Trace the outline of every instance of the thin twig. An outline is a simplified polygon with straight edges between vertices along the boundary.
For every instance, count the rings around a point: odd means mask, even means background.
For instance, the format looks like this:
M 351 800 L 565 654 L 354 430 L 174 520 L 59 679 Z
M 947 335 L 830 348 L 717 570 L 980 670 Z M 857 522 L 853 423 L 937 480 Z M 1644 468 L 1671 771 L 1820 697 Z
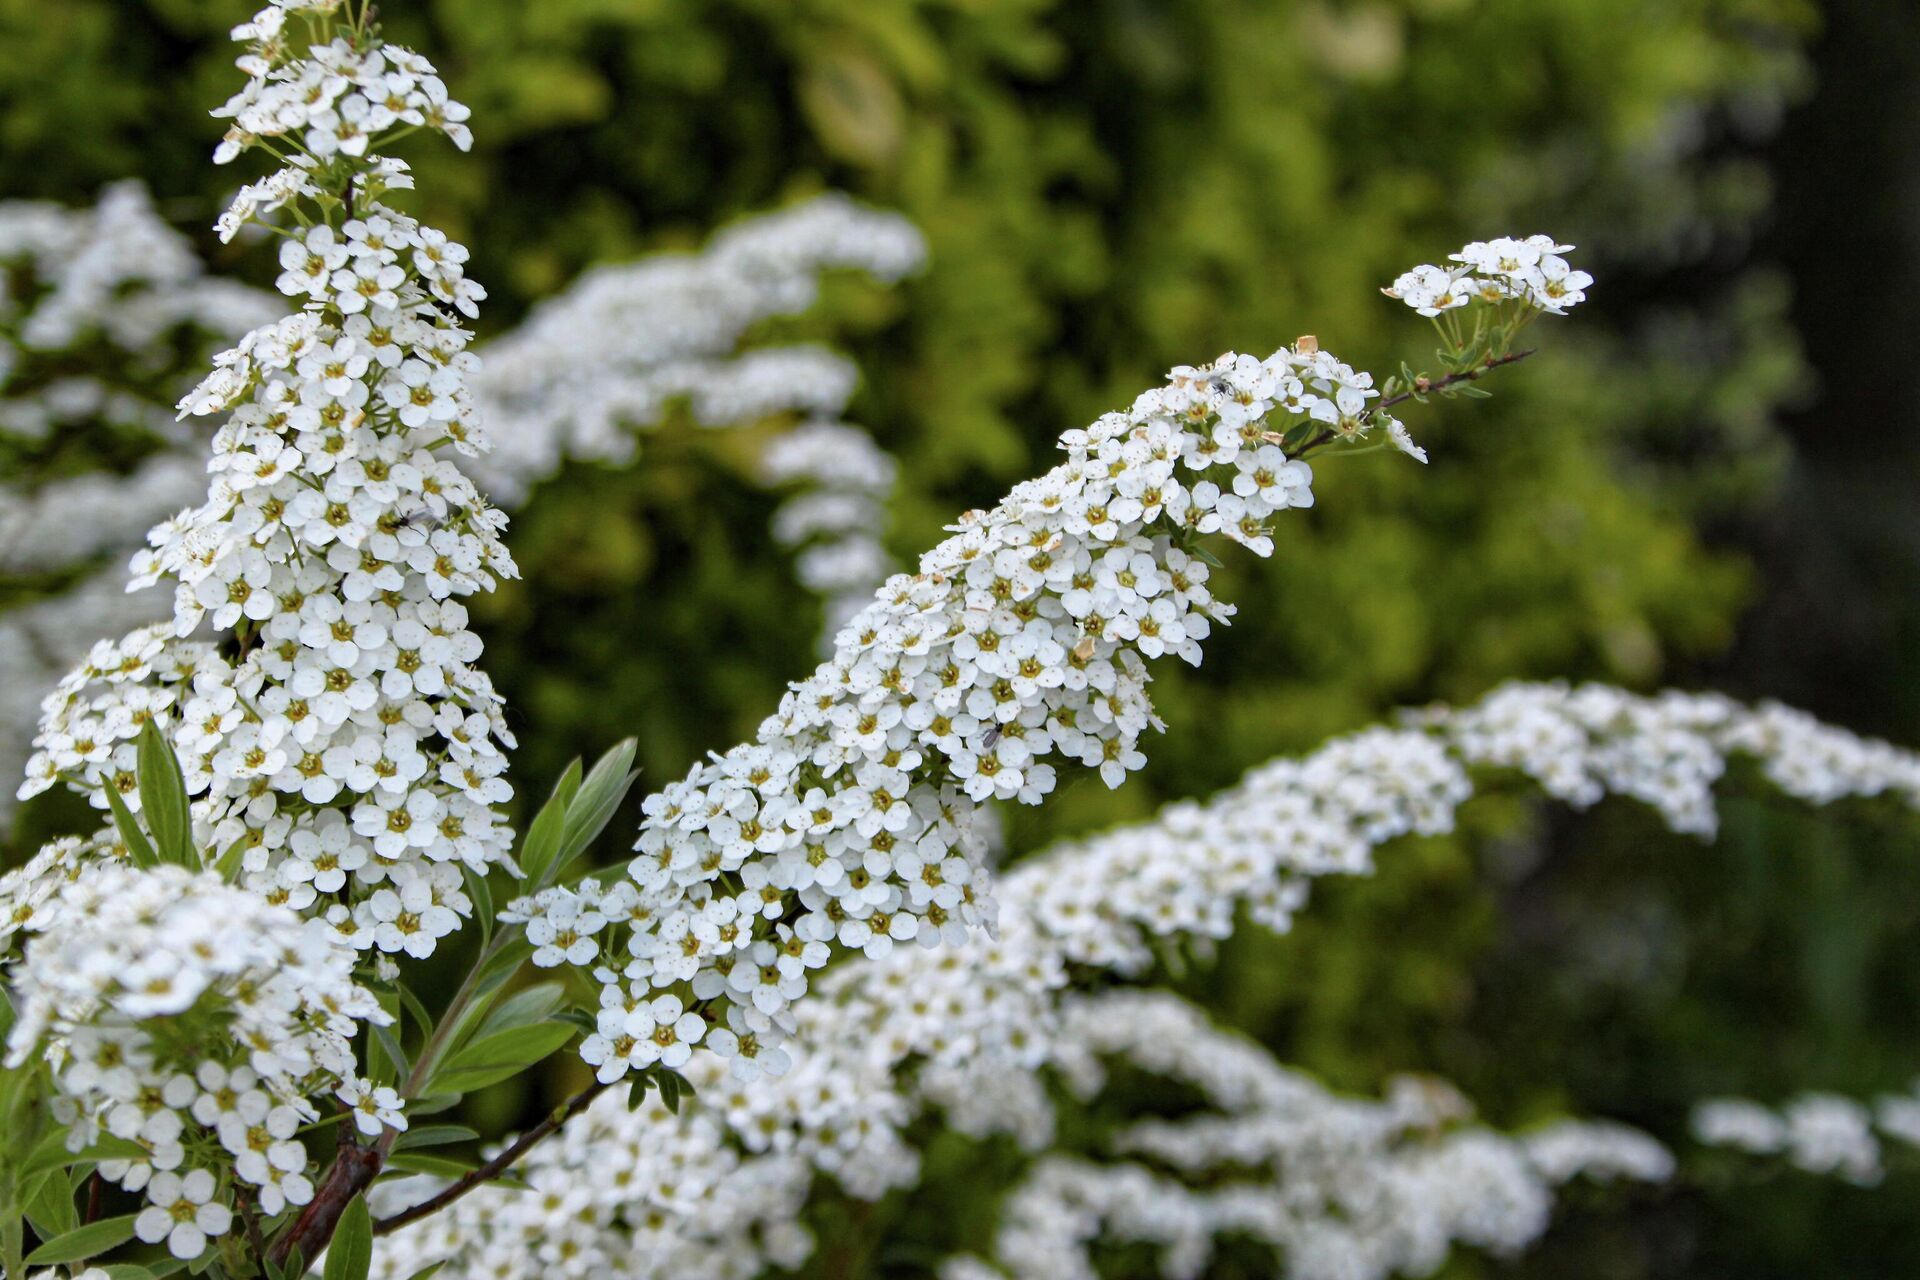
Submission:
M 1450 386 L 1474 381 L 1492 369 L 1520 361 L 1534 354 L 1537 349 L 1528 349 L 1491 359 L 1471 370 L 1452 374 L 1429 383 L 1423 387 L 1415 387 L 1380 401 L 1376 408 L 1387 408 L 1421 395 L 1444 390 Z
M 480 1185 L 498 1178 L 532 1147 L 557 1130 L 608 1087 L 608 1082 L 596 1081 L 574 1095 L 552 1111 L 542 1122 L 523 1134 L 495 1157 L 468 1173 L 425 1201 L 373 1223 L 373 1234 L 385 1235 L 415 1220 L 433 1214 Z

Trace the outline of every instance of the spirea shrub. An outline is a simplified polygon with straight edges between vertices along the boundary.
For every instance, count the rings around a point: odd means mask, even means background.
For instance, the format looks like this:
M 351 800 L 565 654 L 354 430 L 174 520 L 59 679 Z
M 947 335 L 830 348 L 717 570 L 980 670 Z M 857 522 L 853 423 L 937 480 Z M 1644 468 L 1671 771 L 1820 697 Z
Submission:
M 1440 367 L 1376 380 L 1303 337 L 1265 357 L 1228 353 L 1059 438 L 1063 459 L 877 587 L 754 736 L 645 798 L 631 861 L 593 870 L 580 861 L 634 783 L 632 743 L 565 773 L 518 837 L 503 819 L 512 736 L 464 603 L 516 574 L 502 513 L 482 495 L 493 406 L 523 432 L 522 481 L 571 450 L 616 448 L 674 399 L 717 426 L 777 407 L 817 416 L 768 451 L 775 476 L 864 477 L 855 516 L 789 515 L 794 530 L 855 529 L 889 479 L 885 460 L 833 422 L 847 394 L 835 363 L 805 349 L 723 360 L 752 318 L 805 305 L 814 273 L 831 262 L 894 277 L 919 255 L 900 223 L 829 200 L 722 238 L 700 258 L 596 279 L 530 325 L 490 382 L 466 327 L 486 298 L 460 245 L 396 207 L 412 171 L 386 148 L 416 131 L 469 145 L 468 113 L 424 57 L 385 41 L 365 4 L 282 0 L 236 30 L 247 85 L 215 114 L 231 122 L 216 162 L 267 152 L 280 167 L 241 188 L 218 233 L 256 226 L 278 242 L 278 291 L 299 309 L 250 329 L 179 402 L 182 419 L 216 418 L 204 499 L 151 530 L 132 584 L 171 592 L 171 618 L 98 643 L 47 698 L 23 795 L 69 787 L 101 811 L 95 833 L 53 842 L 0 881 L 6 1060 L 0 1079 L 0 1266 L 97 1276 L 371 1274 L 737 1275 L 804 1262 L 815 1247 L 805 1216 L 825 1177 L 859 1201 L 915 1186 L 923 1116 L 965 1135 L 1012 1134 L 1029 1157 L 996 1229 L 940 1263 L 948 1277 L 1091 1275 L 1101 1241 L 1148 1245 L 1163 1275 L 1194 1275 L 1220 1236 L 1251 1237 L 1303 1277 L 1431 1271 L 1455 1244 L 1517 1251 L 1544 1230 L 1553 1188 L 1576 1176 L 1663 1180 L 1674 1159 L 1649 1137 L 1604 1122 L 1501 1135 L 1442 1084 L 1402 1084 L 1380 1101 L 1339 1097 L 1165 992 L 1132 991 L 1168 944 L 1205 948 L 1245 921 L 1284 930 L 1319 875 L 1360 874 L 1395 836 L 1445 831 L 1486 772 L 1522 776 L 1576 807 L 1612 791 L 1647 802 L 1676 830 L 1707 835 L 1727 757 L 1751 756 L 1780 790 L 1815 803 L 1863 793 L 1920 799 L 1920 763 L 1785 711 L 1696 697 L 1523 685 L 1264 767 L 1229 794 L 993 872 L 987 837 L 995 802 L 1043 803 L 1076 773 L 1116 788 L 1145 763 L 1153 661 L 1194 663 L 1236 610 L 1212 591 L 1215 549 L 1284 557 L 1321 458 L 1380 450 L 1404 467 L 1427 457 L 1392 409 L 1438 397 L 1480 397 L 1483 377 L 1529 356 L 1520 335 L 1577 305 L 1592 281 L 1549 236 L 1478 241 L 1386 290 L 1435 322 Z M 479 1134 L 425 1121 L 571 1047 L 593 1081 L 476 1164 L 431 1153 Z M 1062 1111 L 1096 1098 L 1120 1066 L 1180 1082 L 1204 1104 L 1186 1121 L 1129 1123 L 1105 1152 L 1072 1151 Z M 444 1001 L 434 978 L 463 930 L 478 954 Z M 594 345 L 625 316 L 652 318 L 646 339 Z

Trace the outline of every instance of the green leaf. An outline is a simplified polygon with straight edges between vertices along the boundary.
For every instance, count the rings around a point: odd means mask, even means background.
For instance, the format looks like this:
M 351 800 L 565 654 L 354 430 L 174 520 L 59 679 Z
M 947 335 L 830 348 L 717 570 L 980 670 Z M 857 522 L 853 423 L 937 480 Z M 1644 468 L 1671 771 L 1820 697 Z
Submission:
M 428 1280 L 444 1267 L 446 1260 L 442 1260 L 431 1264 L 413 1273 L 407 1280 Z
M 426 1095 L 407 1101 L 405 1109 L 409 1119 L 423 1118 L 442 1113 L 455 1107 L 462 1100 L 459 1094 Z
M 28 1195 L 25 1211 L 37 1234 L 44 1239 L 56 1238 L 75 1230 L 80 1224 L 74 1204 L 74 1185 L 64 1169 L 52 1169 L 39 1176 Z
M 48 1266 L 82 1260 L 115 1248 L 132 1238 L 135 1215 L 130 1214 L 88 1224 L 58 1236 L 44 1243 L 27 1256 L 26 1263 L 35 1266 Z
M 471 899 L 474 905 L 475 916 L 481 927 L 481 945 L 486 947 L 491 941 L 496 915 L 491 892 L 485 875 L 477 872 L 463 864 L 461 870 Z
M 111 1280 L 154 1280 L 158 1273 L 146 1266 L 130 1263 L 111 1264 L 99 1269 Z
M 537 887 L 542 885 L 560 850 L 561 840 L 566 827 L 567 813 L 572 791 L 577 789 L 580 763 L 576 758 L 526 831 L 518 861 L 528 883 Z M 572 789 L 565 786 L 569 777 L 574 779 Z
M 400 1134 L 393 1147 L 396 1152 L 477 1140 L 480 1135 L 476 1130 L 460 1125 L 445 1124 L 412 1127 Z
M 64 1125 L 55 1125 L 31 1150 L 21 1162 L 18 1168 L 18 1176 L 24 1182 L 47 1170 L 64 1167 L 78 1161 L 81 1157 L 68 1152 L 65 1145 L 68 1128 Z
M 242 835 L 234 840 L 216 862 L 215 869 L 224 882 L 231 883 L 236 881 L 244 862 L 244 856 L 251 840 L 250 835 Z
M 402 1007 L 408 1015 L 413 1018 L 423 1038 L 430 1039 L 433 1027 L 433 1021 L 417 998 L 403 982 L 396 982 L 396 990 Z
M 516 993 L 498 1005 L 481 1025 L 476 1035 L 482 1039 L 493 1034 L 544 1020 L 564 1003 L 566 993 L 564 984 L 557 982 L 547 982 L 528 987 Z
M 149 717 L 138 739 L 136 774 L 146 823 L 162 860 L 195 869 L 199 869 L 200 861 L 193 845 L 189 804 L 182 771 L 177 756 L 156 721 Z
M 431 1091 L 469 1092 L 517 1075 L 557 1050 L 574 1036 L 575 1028 L 565 1022 L 542 1022 L 493 1033 L 478 1039 L 447 1059 L 435 1073 L 430 1087 Z
M 78 1153 L 67 1152 L 62 1144 L 57 1151 L 45 1151 L 45 1142 L 35 1149 L 23 1171 L 23 1175 L 51 1167 L 69 1167 L 83 1163 L 97 1163 L 114 1159 L 145 1160 L 151 1153 L 134 1142 L 103 1133 L 98 1136 L 94 1145 Z
M 637 740 L 630 738 L 620 743 L 599 760 L 581 785 L 578 794 L 566 811 L 566 825 L 551 873 L 555 877 L 596 838 L 611 820 L 638 775 L 631 767 L 637 751 Z
M 324 1280 L 366 1280 L 371 1267 L 372 1237 L 371 1220 L 364 1195 L 357 1195 L 348 1205 L 327 1250 L 323 1274 Z
M 412 1174 L 424 1174 L 440 1178 L 457 1179 L 472 1171 L 477 1166 L 472 1162 L 416 1151 L 396 1152 L 385 1162 L 385 1169 Z
M 475 973 L 473 993 L 445 1045 L 446 1053 L 456 1052 L 481 1021 L 499 991 L 519 970 L 534 949 L 522 935 L 500 942 L 500 950 L 481 964 Z
M 134 815 L 120 796 L 114 783 L 109 780 L 103 789 L 116 826 L 136 865 L 143 867 L 153 867 L 159 865 L 159 859 Z
M 373 1024 L 372 1030 L 376 1044 L 380 1047 L 387 1062 L 391 1064 L 393 1075 L 385 1081 L 378 1081 L 375 1083 L 389 1083 L 394 1080 L 405 1079 L 409 1073 L 410 1066 L 407 1056 L 401 1046 L 388 1027 Z

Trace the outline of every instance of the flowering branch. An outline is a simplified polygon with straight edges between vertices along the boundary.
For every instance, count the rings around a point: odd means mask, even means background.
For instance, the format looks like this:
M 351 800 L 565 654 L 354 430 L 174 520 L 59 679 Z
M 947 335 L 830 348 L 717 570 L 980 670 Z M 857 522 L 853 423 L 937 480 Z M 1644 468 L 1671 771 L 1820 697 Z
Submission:
M 1648 803 L 1672 829 L 1705 837 L 1715 829 L 1715 789 L 1735 757 L 1749 759 L 1778 790 L 1812 805 L 1877 794 L 1920 812 L 1920 757 L 1779 707 L 1676 692 L 1647 698 L 1604 687 L 1510 684 L 1468 708 L 1432 708 L 1330 743 L 1305 758 L 1269 761 L 1213 799 L 1172 804 L 1151 821 L 1064 844 L 1022 861 L 1003 880 L 1000 936 L 952 953 L 905 949 L 832 969 L 818 998 L 797 1006 L 787 1075 L 743 1086 L 709 1055 L 686 1067 L 712 1105 L 676 1116 L 654 1103 L 633 1111 L 606 1097 L 580 1115 L 565 1140 L 535 1149 L 523 1169 L 534 1184 L 572 1189 L 564 1204 L 480 1188 L 425 1230 L 387 1236 L 377 1254 L 379 1277 L 403 1280 L 432 1263 L 537 1271 L 536 1244 L 560 1237 L 613 1272 L 662 1251 L 748 1273 L 803 1263 L 814 1244 L 800 1228 L 816 1172 L 865 1202 L 914 1185 L 925 1167 L 911 1144 L 918 1117 L 939 1108 L 943 1129 L 1012 1135 L 1035 1150 L 1051 1144 L 1061 1082 L 1083 1097 L 1099 1086 L 1099 1056 L 1120 1056 L 1155 1074 L 1199 1081 L 1230 1115 L 1175 1132 L 1135 1125 L 1126 1138 L 1139 1152 L 1190 1153 L 1194 1169 L 1212 1168 L 1231 1149 L 1271 1163 L 1274 1183 L 1253 1200 L 1197 1194 L 1114 1167 L 1075 1162 L 1114 1213 L 1096 1232 L 1167 1231 L 1190 1247 L 1270 1201 L 1257 1220 L 1290 1241 L 1324 1241 L 1356 1276 L 1433 1271 L 1451 1241 L 1520 1247 L 1546 1228 L 1549 1189 L 1583 1169 L 1657 1178 L 1671 1163 L 1655 1144 L 1615 1126 L 1561 1125 L 1516 1139 L 1461 1125 L 1463 1101 L 1423 1084 L 1376 1104 L 1334 1098 L 1167 996 L 1111 990 L 1148 977 L 1171 947 L 1227 938 L 1244 920 L 1286 930 L 1321 876 L 1368 874 L 1378 849 L 1403 835 L 1446 833 L 1471 795 L 1518 779 L 1578 808 L 1614 793 Z M 1044 1227 L 1047 1175 L 1037 1175 L 1036 1219 L 1013 1208 L 993 1246 L 999 1264 L 1022 1276 L 1074 1274 L 1042 1236 L 1005 1230 L 1014 1221 Z M 658 1179 L 728 1188 L 721 1200 L 654 1201 L 643 1191 Z M 1388 1193 L 1363 1220 L 1336 1198 L 1357 1189 Z M 1906 1130 L 1920 1134 L 1920 1108 L 1887 1111 Z M 1000 1275 L 1000 1271 L 941 1270 L 948 1277 Z M 1502 1212 L 1453 1217 L 1461 1205 Z M 629 1226 L 644 1203 L 649 1227 Z

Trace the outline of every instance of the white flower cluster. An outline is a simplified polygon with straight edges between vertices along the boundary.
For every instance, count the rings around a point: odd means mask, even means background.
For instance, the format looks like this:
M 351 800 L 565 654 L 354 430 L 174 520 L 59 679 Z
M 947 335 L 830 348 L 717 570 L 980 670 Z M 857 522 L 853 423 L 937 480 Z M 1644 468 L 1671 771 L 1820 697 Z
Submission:
M 1806 1093 L 1791 1099 L 1777 1110 L 1749 1100 L 1736 1098 L 1711 1099 L 1695 1106 L 1691 1118 L 1692 1135 L 1701 1143 L 1760 1156 L 1780 1156 L 1796 1168 L 1812 1174 L 1837 1176 L 1856 1185 L 1873 1186 L 1885 1176 L 1882 1135 L 1910 1147 L 1920 1147 L 1920 1084 L 1905 1093 L 1882 1095 L 1871 1107 L 1853 1099 L 1832 1093 Z
M 459 599 L 515 571 L 499 535 L 504 522 L 442 450 L 477 455 L 485 446 L 465 383 L 477 363 L 448 307 L 472 314 L 483 291 L 464 276 L 461 246 L 376 201 L 382 187 L 365 164 L 336 158 L 324 172 L 356 194 L 336 226 L 322 218 L 285 236 L 279 287 L 306 308 L 247 334 L 182 405 L 182 413 L 228 413 L 215 438 L 207 500 L 157 527 L 134 564 L 136 585 L 175 578 L 173 620 L 98 645 L 48 699 L 23 797 L 62 781 L 94 792 L 113 786 L 137 812 L 134 740 L 148 720 L 159 720 L 184 764 L 199 847 L 222 851 L 244 842 L 245 885 L 268 901 L 323 917 L 357 948 L 422 957 L 470 911 L 460 867 L 483 870 L 504 858 L 510 838 L 493 807 L 508 797 L 499 699 L 475 663 L 481 650 Z M 276 9 L 249 23 L 247 133 L 269 133 L 261 104 L 303 101 L 310 146 L 320 107 L 411 83 L 452 118 L 424 61 L 402 50 L 334 41 L 295 59 L 278 39 Z M 187 640 L 205 622 L 232 640 Z
M 425 128 L 441 132 L 463 152 L 472 146 L 467 107 L 451 99 L 434 66 L 423 57 L 397 46 L 378 44 L 356 46 L 343 38 L 301 51 L 287 28 L 289 15 L 308 11 L 333 12 L 340 0 L 279 0 L 233 31 L 233 39 L 249 43 L 250 51 L 235 64 L 249 76 L 248 83 L 213 115 L 235 121 L 214 155 L 215 163 L 226 164 L 265 140 L 287 139 L 315 167 L 338 157 L 366 159 L 381 134 L 403 128 Z M 277 192 L 278 177 L 258 186 Z M 242 198 L 257 208 L 258 194 Z
M 654 1098 L 634 1111 L 609 1095 L 578 1116 L 540 1149 L 540 1161 L 525 1166 L 527 1189 L 506 1192 L 490 1186 L 376 1244 L 372 1275 L 392 1280 L 407 1280 L 423 1266 L 410 1258 L 450 1259 L 443 1275 L 508 1280 L 534 1275 L 633 1280 L 731 1280 L 799 1266 L 813 1250 L 813 1236 L 797 1220 L 814 1179 L 813 1167 L 798 1153 L 746 1155 L 729 1142 L 722 1118 L 688 1106 L 675 1118 Z M 375 1211 L 384 1217 L 416 1202 L 432 1189 L 432 1179 L 416 1178 L 378 1184 L 372 1194 Z M 485 1235 L 474 1232 L 475 1209 L 484 1213 Z
M 994 511 L 969 513 L 911 575 L 895 575 L 838 634 L 834 656 L 792 689 L 758 736 L 649 798 L 631 875 L 641 894 L 622 922 L 631 959 L 597 969 L 605 988 L 600 1030 L 584 1049 L 606 1079 L 656 1060 L 648 1037 L 671 1037 L 648 1013 L 657 992 L 708 1003 L 729 1034 L 707 1042 L 754 1072 L 753 1058 L 781 1038 L 781 1019 L 835 943 L 879 957 L 903 942 L 933 948 L 995 918 L 972 813 L 991 799 L 1039 803 L 1056 785 L 1056 761 L 1096 769 L 1110 787 L 1146 762 L 1138 740 L 1155 723 L 1144 661 L 1170 653 L 1197 664 L 1211 627 L 1233 611 L 1210 595 L 1206 562 L 1187 549 L 1194 537 L 1215 533 L 1270 555 L 1272 515 L 1312 503 L 1311 471 L 1275 442 L 1330 422 L 1364 430 L 1371 380 L 1321 351 L 1284 349 L 1265 360 L 1229 354 L 1205 369 L 1177 368 L 1167 385 L 1061 439 L 1069 461 L 1015 489 Z
M 1549 314 L 1562 314 L 1585 299 L 1585 289 L 1594 282 L 1590 273 L 1572 268 L 1563 256 L 1575 246 L 1556 243 L 1552 236 L 1536 235 L 1521 239 L 1502 237 L 1491 241 L 1470 243 L 1448 257 L 1457 266 L 1445 267 L 1423 264 L 1403 273 L 1385 293 L 1404 302 L 1423 316 L 1434 317 L 1477 301 L 1494 306 L 1512 299 Z
M 798 406 L 811 416 L 767 442 L 762 478 L 769 486 L 796 491 L 773 515 L 776 539 L 800 550 L 800 584 L 826 598 L 829 638 L 893 567 L 878 538 L 896 467 L 863 430 L 830 418 L 844 408 L 857 376 L 844 359 L 811 347 L 775 348 L 726 359 L 751 321 L 809 306 L 823 268 L 860 268 L 890 281 L 921 261 L 919 238 L 903 220 L 829 197 L 736 227 L 698 259 L 675 255 L 597 272 L 537 313 L 532 329 L 495 340 L 471 378 L 479 418 L 509 424 L 505 448 L 461 463 L 470 476 L 516 502 L 567 455 L 629 459 L 631 434 L 585 428 L 586 382 L 601 377 L 631 388 L 660 379 L 636 428 L 655 426 L 675 395 L 684 395 L 704 425 L 723 426 Z M 175 424 L 172 407 L 183 389 L 173 364 L 178 326 L 191 323 L 230 341 L 276 316 L 273 296 L 206 276 L 186 241 L 156 216 L 143 189 L 129 183 L 105 192 L 96 211 L 25 202 L 0 203 L 0 259 L 34 285 L 0 300 L 0 379 L 0 436 L 39 440 L 94 420 L 140 428 L 166 447 L 125 477 L 98 471 L 0 495 L 0 574 L 64 570 L 87 558 L 133 549 L 154 522 L 199 501 L 205 491 L 203 446 Z M 21 776 L 38 722 L 43 692 L 83 659 L 95 639 L 167 616 L 166 603 L 149 594 L 119 598 L 122 575 L 116 567 L 71 588 L 86 600 L 50 598 L 0 616 L 0 772 Z M 288 168 L 243 189 L 219 222 L 223 240 L 289 202 L 319 192 L 306 169 Z M 106 342 L 99 376 L 30 377 L 39 346 L 68 366 L 98 337 Z M 412 186 L 401 161 L 382 157 L 374 170 L 388 190 Z M 153 371 L 153 394 L 145 395 L 108 378 L 123 370 Z M 577 359 L 588 334 L 603 344 L 595 361 Z M 16 803 L 10 787 L 0 790 L 0 828 Z M 613 389 L 606 404 L 637 403 Z
M 1583 809 L 1611 792 L 1652 805 L 1676 831 L 1711 837 L 1717 824 L 1712 790 L 1733 754 L 1754 758 L 1770 781 L 1788 795 L 1812 804 L 1827 804 L 1851 796 L 1894 795 L 1907 805 L 1920 808 L 1920 760 L 1912 752 L 1826 725 L 1801 712 L 1769 703 L 1750 709 L 1720 695 L 1669 692 L 1647 699 L 1605 686 L 1512 683 L 1471 709 L 1415 713 L 1410 722 L 1441 725 L 1469 763 L 1522 770 L 1554 798 Z
M 295 1134 L 319 1115 L 308 1098 L 337 1091 L 344 1097 L 372 1097 L 375 1091 L 356 1074 L 352 1039 L 360 1023 L 389 1021 L 372 996 L 352 980 L 354 953 L 333 930 L 205 873 L 168 865 L 151 868 L 80 864 L 78 842 L 61 842 L 0 881 L 0 946 L 17 931 L 27 935 L 23 954 L 10 973 L 19 1013 L 7 1041 L 8 1065 L 18 1065 L 43 1047 L 53 1071 L 71 1152 L 94 1146 L 101 1131 L 141 1148 L 141 1157 L 105 1160 L 100 1174 L 150 1202 L 134 1222 L 140 1240 L 166 1242 L 174 1256 L 193 1259 L 230 1226 L 230 1209 L 215 1200 L 211 1153 L 219 1151 L 269 1214 L 313 1198 L 307 1153 Z
M 1241 911 L 1283 930 L 1319 875 L 1368 873 L 1376 846 L 1408 833 L 1443 833 L 1474 788 L 1469 766 L 1522 771 L 1558 797 L 1587 805 L 1617 783 L 1690 831 L 1701 827 L 1691 796 L 1729 754 L 1751 758 L 1789 793 L 1813 803 L 1887 792 L 1920 809 L 1920 758 L 1772 706 L 1749 709 L 1727 699 L 1678 694 L 1646 698 L 1608 688 L 1513 684 L 1464 710 L 1427 709 L 1398 729 L 1374 729 L 1329 743 L 1305 759 L 1267 762 L 1218 798 L 1169 806 L 1156 820 L 1065 845 L 1022 862 L 1002 879 L 1001 937 L 931 952 L 909 947 L 830 970 L 818 997 L 795 1006 L 790 1068 L 781 1077 L 734 1081 L 711 1055 L 692 1055 L 686 1066 L 705 1113 L 725 1117 L 724 1141 L 766 1161 L 800 1158 L 866 1200 L 915 1183 L 920 1167 L 906 1127 L 932 1107 L 962 1133 L 1008 1133 L 1036 1151 L 1054 1141 L 1053 1075 L 1088 1083 L 1090 1046 L 1101 1042 L 1089 1020 L 1111 1016 L 1106 1038 L 1129 1036 L 1143 1006 L 1078 999 L 1073 974 L 1141 976 L 1164 940 L 1226 938 Z M 1514 1143 L 1475 1131 L 1419 1149 L 1462 1188 L 1516 1187 L 1499 1218 L 1476 1218 L 1440 1188 L 1420 1240 L 1389 1235 L 1358 1256 L 1430 1258 L 1440 1238 L 1521 1242 L 1547 1187 L 1584 1172 L 1649 1180 L 1663 1176 L 1668 1160 L 1641 1136 L 1606 1125 L 1538 1130 Z M 1300 1097 L 1379 1116 L 1411 1103 L 1397 1092 L 1382 1109 L 1330 1099 L 1241 1041 L 1159 1032 L 1140 1035 L 1127 1052 L 1148 1070 L 1203 1081 L 1225 1109 L 1241 1113 Z M 488 1258 L 491 1273 L 532 1270 L 537 1228 L 496 1229 L 513 1193 L 483 1190 L 457 1203 L 431 1227 L 382 1241 L 376 1273 L 400 1279 L 437 1260 Z M 639 1211 L 671 1237 L 673 1214 L 601 1183 L 589 1159 L 535 1147 L 526 1166 L 532 1177 L 591 1188 L 592 1214 L 599 1256 L 626 1256 L 629 1213 Z M 588 1113 L 638 1148 L 687 1123 L 650 1110 L 632 1116 L 609 1094 Z M 1882 1107 L 1882 1125 L 1920 1127 L 1919 1103 Z M 1057 1274 L 1002 1251 L 997 1261 L 1021 1274 Z M 1650 770 L 1626 770 L 1620 757 L 1633 748 L 1648 752 Z M 1248 1082 L 1284 1077 L 1288 1089 L 1270 1097 Z M 1277 1156 L 1289 1133 L 1281 1120 L 1266 1131 Z M 580 1275 L 557 1256 L 541 1255 L 537 1265 Z M 1434 1107 L 1442 1096 L 1425 1086 L 1412 1099 Z M 1678 772 L 1672 786 L 1658 785 L 1663 761 Z M 1221 1125 L 1207 1137 L 1226 1145 L 1235 1126 Z M 1299 1124 L 1317 1123 L 1320 1111 L 1303 1103 Z M 1338 1232 L 1340 1219 L 1300 1230 Z M 1220 1207 L 1194 1204 L 1197 1223 Z

